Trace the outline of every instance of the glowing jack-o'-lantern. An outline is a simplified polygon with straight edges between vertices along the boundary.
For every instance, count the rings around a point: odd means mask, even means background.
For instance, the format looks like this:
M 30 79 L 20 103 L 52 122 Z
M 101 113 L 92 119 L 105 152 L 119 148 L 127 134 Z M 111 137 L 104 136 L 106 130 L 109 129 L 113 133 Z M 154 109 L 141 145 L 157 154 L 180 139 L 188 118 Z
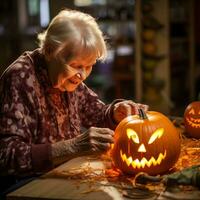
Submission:
M 151 175 L 161 174 L 167 171 L 175 164 L 178 159 L 180 152 L 181 143 L 180 136 L 178 130 L 174 126 L 172 122 L 165 116 L 159 112 L 149 111 L 145 114 L 140 108 L 139 115 L 133 115 L 126 118 L 120 122 L 115 131 L 114 142 L 111 153 L 113 161 L 115 166 L 125 173 L 131 174 L 135 174 L 139 172 L 145 172 Z
M 200 101 L 196 101 L 191 103 L 186 107 L 184 114 L 184 120 L 186 131 L 189 135 L 196 138 L 200 138 Z

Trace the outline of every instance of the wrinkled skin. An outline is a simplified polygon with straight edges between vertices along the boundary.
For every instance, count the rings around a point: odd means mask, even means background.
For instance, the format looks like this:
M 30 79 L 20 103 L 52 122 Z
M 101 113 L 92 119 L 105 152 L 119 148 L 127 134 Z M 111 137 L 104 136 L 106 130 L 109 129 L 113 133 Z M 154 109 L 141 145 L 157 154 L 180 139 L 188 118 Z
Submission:
M 113 114 L 114 120 L 118 123 L 124 119 L 126 117 L 130 115 L 133 115 L 138 114 L 138 109 L 140 108 L 144 110 L 146 112 L 148 110 L 148 106 L 143 104 L 138 104 L 130 100 L 126 100 L 126 101 L 119 102 L 114 105 Z
M 75 146 L 76 147 L 78 148 L 80 152 L 92 153 L 96 153 L 105 151 L 109 148 L 111 143 L 113 143 L 113 141 L 114 131 L 108 128 L 100 128 L 92 127 L 90 128 L 82 134 L 78 136 L 77 135 Z
M 97 60 L 92 60 L 92 61 L 85 59 L 75 59 L 67 63 L 64 63 L 56 59 L 53 59 L 48 62 L 48 70 L 51 81 L 54 88 L 57 88 L 62 91 L 66 91 L 71 92 L 75 90 L 81 82 L 82 82 L 90 75 L 93 66 L 96 61 Z
M 74 157 L 86 155 L 99 154 L 106 151 L 110 148 L 110 144 L 114 142 L 113 141 L 114 131 L 108 128 L 102 128 L 90 127 L 88 130 L 74 138 L 69 140 L 61 141 L 57 143 L 53 144 L 53 148 L 52 155 L 55 158 L 66 157 L 69 159 Z

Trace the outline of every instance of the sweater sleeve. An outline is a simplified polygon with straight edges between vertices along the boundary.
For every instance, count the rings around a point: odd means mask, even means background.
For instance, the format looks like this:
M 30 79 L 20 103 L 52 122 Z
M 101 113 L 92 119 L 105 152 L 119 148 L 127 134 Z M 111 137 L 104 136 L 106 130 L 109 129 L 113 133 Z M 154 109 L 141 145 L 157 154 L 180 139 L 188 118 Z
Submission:
M 0 94 L 1 94 L 0 105 L 0 172 L 4 175 L 9 174 L 13 174 L 17 175 L 22 174 L 29 174 L 35 172 L 40 172 L 50 166 L 51 155 L 50 154 L 50 144 L 34 144 L 37 136 L 37 113 L 35 105 L 33 81 L 34 81 L 33 74 L 27 74 L 22 70 L 16 70 L 17 71 L 6 73 L 1 81 L 2 87 Z
M 114 101 L 110 104 L 106 105 L 101 101 L 96 93 L 95 93 L 85 85 L 82 85 L 81 91 L 80 89 L 79 92 L 79 103 L 81 120 L 84 127 L 88 128 L 92 126 L 99 127 L 106 127 L 110 128 L 114 130 L 116 128 L 117 124 L 114 120 L 113 117 L 113 105 L 118 102 L 123 101 L 122 99 L 118 99 Z

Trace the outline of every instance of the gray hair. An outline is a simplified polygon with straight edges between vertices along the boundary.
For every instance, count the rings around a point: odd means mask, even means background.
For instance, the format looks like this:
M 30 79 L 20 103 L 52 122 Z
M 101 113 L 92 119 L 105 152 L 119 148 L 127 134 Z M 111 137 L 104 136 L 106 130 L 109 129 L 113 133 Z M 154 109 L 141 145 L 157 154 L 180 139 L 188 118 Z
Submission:
M 107 50 L 106 45 L 103 34 L 95 20 L 91 15 L 75 10 L 66 9 L 61 11 L 53 18 L 48 27 L 47 30 L 42 33 L 38 34 L 39 44 L 44 54 L 47 58 L 52 58 L 52 57 L 60 59 L 65 62 L 67 62 L 72 59 L 79 56 L 93 59 L 102 60 L 106 58 L 107 54 Z

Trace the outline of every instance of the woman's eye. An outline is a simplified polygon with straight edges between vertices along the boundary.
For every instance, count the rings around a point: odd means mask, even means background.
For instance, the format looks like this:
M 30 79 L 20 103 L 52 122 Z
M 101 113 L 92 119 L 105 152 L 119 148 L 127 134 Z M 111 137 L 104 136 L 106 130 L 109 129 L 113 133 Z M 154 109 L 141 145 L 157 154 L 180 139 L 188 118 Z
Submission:
M 72 65 L 73 68 L 78 69 L 82 69 L 82 66 L 80 65 Z
M 82 66 L 77 66 L 77 69 L 82 69 L 84 67 Z
M 86 70 L 90 70 L 92 67 L 93 66 L 88 66 L 87 65 Z
M 71 67 L 76 68 L 76 65 L 70 65 Z

